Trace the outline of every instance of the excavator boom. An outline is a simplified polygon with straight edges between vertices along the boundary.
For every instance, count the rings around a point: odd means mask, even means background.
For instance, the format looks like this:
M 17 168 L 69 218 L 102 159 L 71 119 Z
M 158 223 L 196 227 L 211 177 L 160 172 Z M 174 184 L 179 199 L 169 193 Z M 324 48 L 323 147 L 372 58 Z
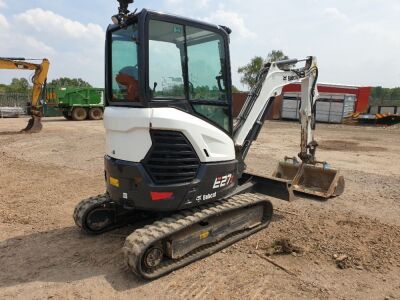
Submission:
M 315 155 L 318 144 L 314 139 L 316 102 L 318 98 L 317 82 L 318 78 L 318 68 L 316 58 L 311 56 L 300 60 L 296 59 L 267 63 L 260 72 L 257 83 L 251 92 L 239 116 L 234 132 L 234 141 L 243 162 L 253 141 L 256 140 L 264 122 L 266 114 L 274 98 L 282 93 L 282 88 L 288 84 L 301 82 L 301 95 L 300 118 L 301 131 L 299 159 L 286 157 L 284 161 L 279 163 L 278 167 L 269 180 L 286 180 L 289 186 L 296 191 L 314 196 L 325 198 L 340 195 L 344 190 L 344 179 L 337 170 L 331 169 L 326 162 L 317 162 Z M 300 68 L 295 66 L 301 62 L 305 62 L 305 66 Z M 242 167 L 244 172 L 244 164 Z
M 41 113 L 39 109 L 40 105 L 40 98 L 45 87 L 48 72 L 50 64 L 49 59 L 43 59 L 41 63 L 39 64 L 26 61 L 26 59 L 22 58 L 0 58 L 0 69 L 19 70 L 32 70 L 35 72 L 32 79 L 33 86 L 32 91 L 32 95 L 30 103 L 30 112 L 31 118 L 28 123 L 25 129 L 21 130 L 24 132 L 31 133 L 36 133 L 42 130 L 41 118 Z

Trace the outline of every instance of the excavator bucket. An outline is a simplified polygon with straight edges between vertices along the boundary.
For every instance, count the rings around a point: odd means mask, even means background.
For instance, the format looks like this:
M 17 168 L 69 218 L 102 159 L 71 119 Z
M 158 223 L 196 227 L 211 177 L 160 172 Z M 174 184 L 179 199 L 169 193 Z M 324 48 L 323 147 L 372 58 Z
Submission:
M 310 164 L 300 163 L 295 160 L 292 162 L 286 161 L 280 162 L 276 170 L 273 175 L 274 177 L 284 179 L 290 181 L 293 190 L 302 193 L 322 198 L 328 198 L 341 195 L 343 193 L 345 185 L 344 177 L 340 175 L 338 170 L 330 168 L 325 162 L 322 166 Z
M 32 116 L 27 125 L 25 129 L 22 130 L 22 132 L 29 133 L 36 133 L 40 132 L 42 128 L 41 117 L 36 116 Z
M 301 164 L 294 159 L 293 158 L 293 162 L 289 162 L 288 160 L 290 159 L 286 158 L 285 157 L 285 161 L 279 162 L 278 166 L 273 174 L 273 177 L 283 179 L 292 182 L 298 173 L 300 169 Z
M 302 193 L 309 194 L 315 196 L 324 198 L 328 198 L 341 195 L 343 193 L 345 184 L 343 176 L 339 175 L 339 171 L 335 169 L 327 168 L 326 165 L 320 166 L 309 164 L 302 164 L 299 171 L 295 177 L 292 182 L 292 186 L 294 190 Z

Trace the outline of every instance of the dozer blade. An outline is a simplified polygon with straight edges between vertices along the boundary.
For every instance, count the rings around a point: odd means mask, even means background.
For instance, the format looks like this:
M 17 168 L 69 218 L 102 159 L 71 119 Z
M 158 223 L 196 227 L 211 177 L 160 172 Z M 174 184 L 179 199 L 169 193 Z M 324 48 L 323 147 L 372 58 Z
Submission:
M 284 161 L 285 162 L 280 162 L 276 170 L 273 175 L 275 177 L 291 181 L 292 190 L 302 193 L 323 198 L 328 198 L 341 195 L 343 193 L 345 185 L 344 177 L 340 175 L 338 170 L 327 167 L 327 163 L 321 166 L 310 164 L 300 163 Z
M 30 120 L 28 122 L 27 127 L 20 131 L 27 133 L 37 133 L 41 131 L 42 129 L 41 117 L 36 116 L 32 116 Z
M 243 181 L 239 186 L 234 192 L 240 194 L 242 189 L 245 192 L 250 192 L 263 194 L 272 197 L 282 200 L 291 202 L 296 198 L 293 192 L 291 184 L 291 180 L 280 178 L 273 176 L 257 175 L 246 172 L 242 174 L 241 180 Z

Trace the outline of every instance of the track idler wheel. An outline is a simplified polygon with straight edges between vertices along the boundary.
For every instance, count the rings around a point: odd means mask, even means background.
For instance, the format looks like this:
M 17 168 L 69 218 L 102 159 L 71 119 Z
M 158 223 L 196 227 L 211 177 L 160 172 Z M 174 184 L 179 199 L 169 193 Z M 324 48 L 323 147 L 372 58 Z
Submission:
M 87 227 L 86 231 L 88 230 L 93 233 L 102 232 L 114 223 L 115 215 L 113 210 L 105 208 L 96 208 L 87 213 L 84 223 L 84 227 Z
M 29 133 L 37 133 L 41 131 L 42 129 L 41 117 L 39 116 L 32 116 L 27 125 L 26 128 L 23 129 L 22 132 Z
M 156 267 L 159 266 L 162 261 L 164 257 L 164 252 L 161 247 L 158 247 L 154 246 L 150 248 L 145 252 L 145 253 L 142 260 L 143 265 L 148 269 L 151 269 Z
M 105 195 L 99 195 L 101 196 L 91 198 L 84 200 L 77 205 L 74 212 L 74 220 L 77 226 L 81 228 L 84 231 L 89 234 L 100 234 L 112 229 L 116 226 L 116 212 L 109 197 Z

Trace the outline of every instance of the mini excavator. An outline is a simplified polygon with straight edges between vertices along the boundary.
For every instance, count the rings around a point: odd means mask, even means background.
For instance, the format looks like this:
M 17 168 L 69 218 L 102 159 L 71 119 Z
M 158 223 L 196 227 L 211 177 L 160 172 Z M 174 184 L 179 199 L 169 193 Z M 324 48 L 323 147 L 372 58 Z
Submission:
M 22 130 L 22 132 L 31 133 L 36 133 L 41 131 L 42 127 L 41 120 L 40 101 L 40 97 L 43 96 L 44 90 L 45 92 L 47 76 L 50 64 L 48 59 L 43 59 L 41 63 L 35 63 L 31 62 L 24 58 L 0 58 L 0 69 L 32 70 L 35 72 L 32 78 L 33 87 L 32 92 L 32 97 L 29 103 L 28 112 L 31 117 L 25 129 Z
M 127 265 L 135 274 L 149 280 L 157 278 L 209 255 L 268 226 L 273 215 L 272 198 L 292 201 L 295 192 L 325 198 L 340 195 L 344 189 L 344 180 L 337 170 L 330 168 L 328 164 L 318 162 L 315 157 L 317 145 L 314 136 L 318 70 L 316 58 L 312 57 L 265 63 L 257 78 L 257 83 L 250 93 L 238 118 L 234 121 L 232 115 L 232 97 L 229 46 L 230 28 L 147 10 L 129 12 L 128 6 L 133 0 L 120 0 L 119 13 L 112 18 L 114 24 L 108 27 L 106 39 L 106 105 L 104 119 L 106 134 L 105 176 L 106 193 L 80 202 L 74 210 L 74 222 L 87 234 L 98 234 L 133 222 L 139 227 L 127 237 L 123 249 Z M 257 139 L 267 114 L 275 97 L 280 95 L 284 86 L 296 82 L 301 82 L 302 98 L 300 110 L 301 148 L 298 157 L 281 162 L 273 176 L 265 177 L 247 173 L 244 161 L 253 141 Z

